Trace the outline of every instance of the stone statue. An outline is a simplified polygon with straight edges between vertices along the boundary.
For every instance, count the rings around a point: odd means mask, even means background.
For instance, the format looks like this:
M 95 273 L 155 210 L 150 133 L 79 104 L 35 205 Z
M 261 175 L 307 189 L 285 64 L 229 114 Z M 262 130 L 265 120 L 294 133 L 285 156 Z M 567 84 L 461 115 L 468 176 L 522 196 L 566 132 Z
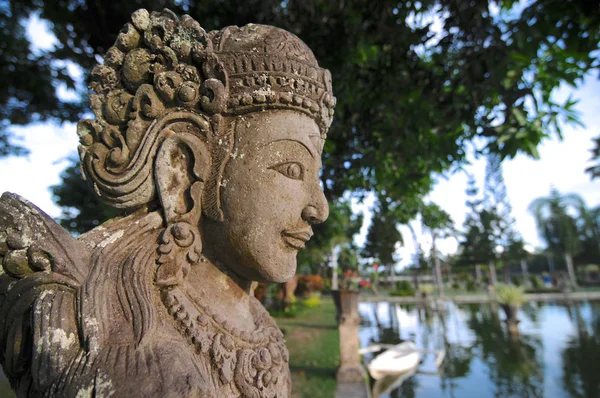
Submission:
M 272 26 L 250 25 L 206 32 L 190 16 L 179 18 L 168 10 L 159 13 L 137 10 L 92 76 L 90 103 L 96 120 L 82 120 L 78 125 L 82 171 L 97 194 L 107 203 L 130 212 L 128 216 L 112 220 L 75 239 L 31 203 L 9 192 L 0 199 L 0 258 L 3 270 L 0 280 L 0 361 L 18 396 L 229 397 L 289 397 L 291 388 L 287 351 L 281 331 L 253 295 L 253 281 L 284 282 L 295 274 L 297 253 L 312 236 L 311 225 L 325 221 L 329 211 L 319 180 L 322 147 L 335 105 L 329 72 L 319 67 L 311 50 L 296 36 Z

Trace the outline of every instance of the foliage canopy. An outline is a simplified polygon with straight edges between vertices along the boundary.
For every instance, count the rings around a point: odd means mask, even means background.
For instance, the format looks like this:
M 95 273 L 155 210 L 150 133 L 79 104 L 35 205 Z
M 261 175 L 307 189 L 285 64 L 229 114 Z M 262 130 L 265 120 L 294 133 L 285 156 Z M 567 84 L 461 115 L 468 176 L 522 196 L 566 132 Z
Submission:
M 347 189 L 384 189 L 398 197 L 426 192 L 431 185 L 431 173 L 444 171 L 453 164 L 464 159 L 466 144 L 477 137 L 485 139 L 487 150 L 513 157 L 519 150 L 536 156 L 536 146 L 553 130 L 560 132 L 559 116 L 576 121 L 572 99 L 561 105 L 553 102 L 550 94 L 562 82 L 574 84 L 599 63 L 597 50 L 600 39 L 600 14 L 593 2 L 537 0 L 524 5 L 514 1 L 453 2 L 440 0 L 408 1 L 358 1 L 292 0 L 284 2 L 263 0 L 228 1 L 150 0 L 131 2 L 67 0 L 63 2 L 20 0 L 11 0 L 3 4 L 2 33 L 11 47 L 2 50 L 5 91 L 0 89 L 0 117 L 4 123 L 23 124 L 36 119 L 74 120 L 82 107 L 57 97 L 55 88 L 59 83 L 75 89 L 75 82 L 65 69 L 67 60 L 81 66 L 86 77 L 97 60 L 113 43 L 119 31 L 134 10 L 143 7 L 153 10 L 169 7 L 179 14 L 188 13 L 208 29 L 250 22 L 272 24 L 287 29 L 301 37 L 315 53 L 321 64 L 332 71 L 339 106 L 328 144 L 323 176 L 330 197 L 338 196 Z M 59 42 L 51 50 L 33 52 L 22 21 L 33 13 L 48 21 Z
M 360 194 L 370 190 L 402 206 L 401 219 L 414 217 L 423 205 L 422 198 L 432 189 L 434 176 L 462 163 L 470 146 L 480 153 L 495 153 L 502 159 L 522 152 L 536 157 L 539 143 L 553 133 L 561 134 L 559 120 L 578 122 L 572 98 L 560 105 L 553 100 L 552 93 L 562 83 L 576 85 L 586 73 L 599 67 L 600 13 L 595 2 L 535 0 L 525 3 L 512 0 L 464 1 L 428 0 L 414 1 L 270 0 L 142 0 L 122 3 L 109 0 L 65 0 L 60 2 L 39 0 L 8 0 L 0 4 L 0 74 L 0 156 L 24 151 L 11 144 L 9 125 L 25 124 L 38 120 L 76 120 L 86 108 L 87 93 L 67 71 L 71 63 L 82 69 L 84 80 L 137 8 L 157 10 L 167 7 L 179 14 L 189 13 L 207 30 L 253 22 L 279 26 L 300 36 L 314 52 L 321 65 L 331 70 L 338 103 L 335 119 L 326 145 L 322 178 L 326 196 L 333 201 L 349 190 Z M 63 223 L 81 232 L 110 214 L 104 210 L 84 212 L 92 201 L 74 187 L 73 167 L 65 172 L 62 187 L 54 190 L 60 204 L 69 207 Z M 33 13 L 47 21 L 58 42 L 49 50 L 34 50 L 23 24 Z M 56 93 L 58 87 L 74 89 L 82 100 L 68 100 Z

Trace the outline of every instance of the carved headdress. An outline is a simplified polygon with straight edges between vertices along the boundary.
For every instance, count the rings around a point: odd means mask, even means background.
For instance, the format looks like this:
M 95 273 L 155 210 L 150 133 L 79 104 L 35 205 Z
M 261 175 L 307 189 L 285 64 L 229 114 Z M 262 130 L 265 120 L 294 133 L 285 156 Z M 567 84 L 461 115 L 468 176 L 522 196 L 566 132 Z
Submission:
M 219 31 L 205 32 L 195 20 L 186 15 L 181 20 L 169 10 L 150 13 L 142 9 L 133 14 L 131 23 L 127 24 L 105 56 L 104 64 L 93 69 L 90 102 L 97 120 L 82 120 L 77 127 L 81 142 L 80 153 L 84 174 L 104 201 L 115 207 L 131 209 L 147 204 L 156 198 L 155 179 L 152 169 L 156 153 L 167 132 L 192 134 L 204 141 L 211 152 L 211 184 L 219 187 L 219 177 L 234 144 L 224 118 L 264 109 L 292 109 L 309 115 L 317 122 L 324 137 L 331 123 L 335 101 L 331 86 L 331 76 L 328 70 L 320 68 L 312 52 L 300 39 L 286 31 L 270 26 L 249 24 L 243 27 L 230 26 Z M 204 209 L 218 219 L 219 211 L 214 205 Z

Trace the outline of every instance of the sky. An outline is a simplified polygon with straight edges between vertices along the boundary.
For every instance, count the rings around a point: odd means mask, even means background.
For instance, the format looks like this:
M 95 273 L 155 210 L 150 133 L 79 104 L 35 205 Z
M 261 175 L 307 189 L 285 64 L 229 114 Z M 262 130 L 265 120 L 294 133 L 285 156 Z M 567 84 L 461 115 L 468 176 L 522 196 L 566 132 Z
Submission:
M 580 101 L 577 107 L 585 127 L 563 125 L 564 140 L 560 141 L 557 137 L 544 141 L 539 148 L 540 160 L 523 155 L 519 155 L 513 159 L 503 162 L 503 171 L 508 198 L 512 206 L 512 213 L 516 220 L 516 228 L 528 244 L 534 247 L 544 246 L 538 236 L 534 219 L 528 211 L 529 204 L 536 198 L 549 195 L 551 187 L 555 187 L 562 193 L 575 193 L 580 195 L 589 207 L 600 206 L 600 180 L 591 180 L 585 170 L 590 164 L 591 150 L 594 146 L 592 139 L 600 135 L 600 82 L 596 76 L 588 76 L 578 90 L 566 86 L 557 91 L 555 99 L 562 102 L 571 94 Z M 439 181 L 434 190 L 429 196 L 432 201 L 438 204 L 451 215 L 458 225 L 462 225 L 466 211 L 466 197 L 465 190 L 467 183 L 466 173 L 461 173 Z M 483 186 L 486 162 L 485 158 L 472 159 L 472 165 L 465 170 L 475 175 L 479 188 Z
M 553 185 L 562 193 L 576 193 L 582 196 L 589 207 L 600 206 L 600 179 L 592 182 L 584 170 L 589 165 L 590 151 L 593 147 L 592 139 L 600 134 L 600 82 L 596 76 L 590 76 L 576 89 L 566 86 L 557 91 L 555 99 L 562 102 L 570 95 L 579 100 L 578 109 L 585 127 L 563 126 L 564 139 L 560 141 L 557 136 L 544 141 L 539 148 L 540 160 L 520 155 L 503 163 L 504 177 L 517 228 L 531 249 L 544 246 L 538 236 L 534 220 L 526 209 L 534 198 L 548 195 Z M 0 159 L 0 192 L 9 191 L 16 193 L 30 200 L 52 217 L 58 217 L 61 211 L 53 202 L 49 187 L 59 183 L 59 175 L 66 166 L 67 156 L 75 156 L 78 143 L 75 121 L 59 125 L 51 123 L 40 123 L 12 129 L 21 144 L 31 151 L 29 157 L 11 157 Z M 462 226 L 467 211 L 465 190 L 468 178 L 464 171 L 451 176 L 441 177 L 428 198 L 439 205 L 450 214 L 458 227 Z M 27 28 L 36 48 L 45 49 L 51 47 L 56 41 L 42 21 L 33 16 Z M 397 254 L 401 268 L 408 263 L 415 250 L 415 246 L 407 227 L 400 227 L 405 243 L 404 247 L 399 247 Z M 463 169 L 475 176 L 480 190 L 483 185 L 485 170 L 485 158 L 475 159 L 471 156 L 469 165 Z M 367 209 L 373 202 L 372 196 L 362 204 L 354 204 L 354 210 L 365 212 L 365 223 L 356 241 L 360 244 L 364 242 L 370 219 L 370 213 Z M 448 239 L 438 242 L 438 248 L 444 253 L 453 253 L 457 247 L 456 239 Z M 414 227 L 424 248 L 428 248 L 431 244 L 428 234 L 422 233 L 419 224 L 415 222 Z M 76 68 L 70 68 L 71 73 L 78 75 Z M 63 96 L 70 96 L 68 92 L 63 92 Z

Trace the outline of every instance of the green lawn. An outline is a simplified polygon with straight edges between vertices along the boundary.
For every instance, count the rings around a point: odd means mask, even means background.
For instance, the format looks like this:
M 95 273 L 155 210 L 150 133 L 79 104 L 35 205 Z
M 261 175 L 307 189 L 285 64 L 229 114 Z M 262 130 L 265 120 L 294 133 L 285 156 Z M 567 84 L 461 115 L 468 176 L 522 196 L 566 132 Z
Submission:
M 286 343 L 290 353 L 290 367 L 292 378 L 292 384 L 293 398 L 316 398 L 325 397 L 330 398 L 335 395 L 336 385 L 335 373 L 339 364 L 339 336 L 335 314 L 335 308 L 331 297 L 322 297 L 320 307 L 313 308 L 294 318 L 274 318 L 285 335 Z

